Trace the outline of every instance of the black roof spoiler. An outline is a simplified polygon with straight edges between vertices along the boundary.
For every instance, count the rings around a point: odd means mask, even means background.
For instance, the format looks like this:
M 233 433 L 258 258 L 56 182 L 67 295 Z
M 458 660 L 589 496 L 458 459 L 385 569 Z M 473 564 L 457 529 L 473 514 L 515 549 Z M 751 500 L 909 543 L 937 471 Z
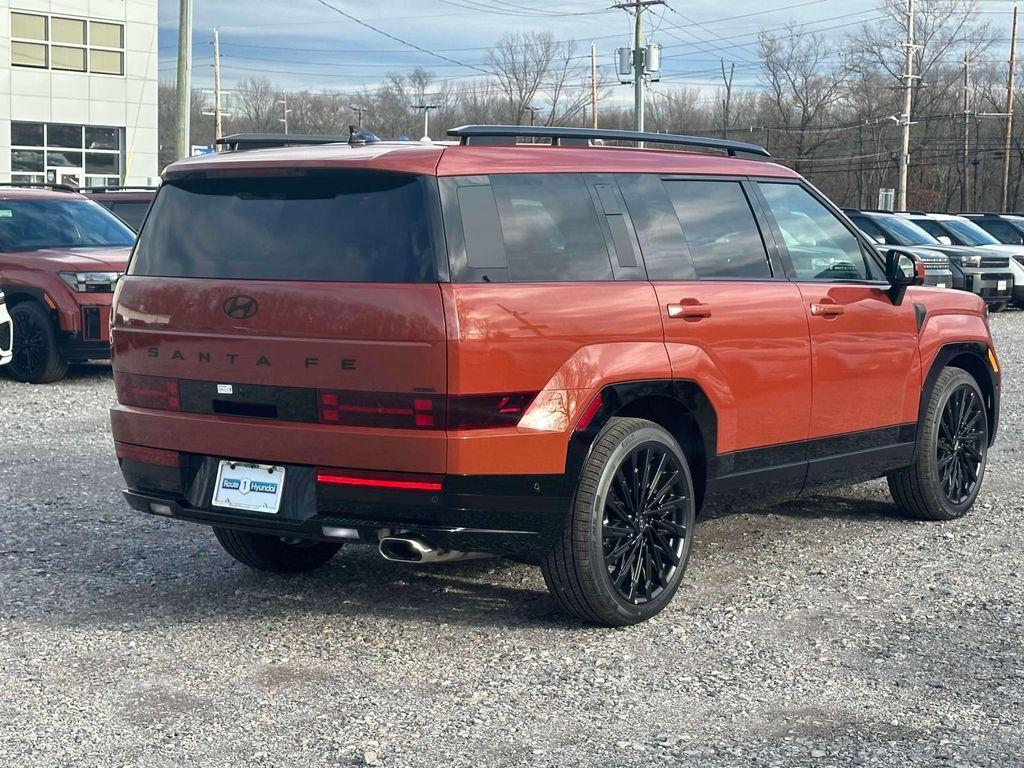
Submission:
M 587 146 L 594 141 L 618 141 L 654 143 L 724 151 L 730 156 L 746 155 L 754 157 L 771 158 L 770 152 L 756 144 L 715 138 L 620 130 L 543 126 L 495 125 L 467 125 L 447 130 L 447 135 L 460 140 L 462 145 L 503 144 L 513 144 L 517 137 L 549 139 L 552 146 L 576 145 Z

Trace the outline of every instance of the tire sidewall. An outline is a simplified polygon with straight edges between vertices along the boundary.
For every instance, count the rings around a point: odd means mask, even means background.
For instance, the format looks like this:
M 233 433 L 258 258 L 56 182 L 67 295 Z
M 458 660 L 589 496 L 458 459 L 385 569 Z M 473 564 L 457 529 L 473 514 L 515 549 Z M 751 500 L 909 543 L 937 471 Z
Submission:
M 657 614 L 673 599 L 685 574 L 692 545 L 695 516 L 695 503 L 692 478 L 685 456 L 678 443 L 667 431 L 653 425 L 638 429 L 627 435 L 613 450 L 602 468 L 596 492 L 588 504 L 588 520 L 587 541 L 590 549 L 589 558 L 592 580 L 599 587 L 601 600 L 619 616 L 624 624 L 637 623 Z M 631 452 L 646 444 L 651 444 L 672 451 L 684 475 L 688 496 L 686 515 L 687 535 L 679 565 L 669 586 L 656 598 L 644 604 L 634 605 L 622 598 L 614 588 L 604 563 L 603 538 L 604 504 L 616 471 L 623 461 Z
M 974 378 L 964 371 L 957 371 L 954 375 L 948 378 L 942 386 L 936 389 L 932 396 L 938 404 L 927 427 L 925 450 L 921 458 L 924 463 L 923 469 L 925 473 L 930 487 L 942 512 L 951 519 L 958 518 L 969 512 L 979 495 L 984 479 L 987 466 L 987 456 L 989 437 L 988 415 L 983 394 Z M 956 506 L 950 502 L 943 491 L 936 453 L 939 433 L 943 413 L 953 392 L 965 384 L 971 387 L 982 406 L 984 438 L 981 446 L 982 461 L 980 465 L 977 485 L 974 492 L 968 500 Z
M 20 382 L 33 384 L 46 383 L 63 375 L 63 371 L 57 371 L 61 375 L 52 376 L 53 369 L 59 367 L 59 352 L 57 348 L 57 336 L 49 313 L 40 305 L 34 302 L 23 302 L 10 308 L 14 337 L 12 341 L 13 360 L 6 367 L 11 378 Z M 31 319 L 38 324 L 45 339 L 47 348 L 43 360 L 36 370 L 28 372 L 21 371 L 17 366 L 18 354 L 18 320 L 23 317 Z

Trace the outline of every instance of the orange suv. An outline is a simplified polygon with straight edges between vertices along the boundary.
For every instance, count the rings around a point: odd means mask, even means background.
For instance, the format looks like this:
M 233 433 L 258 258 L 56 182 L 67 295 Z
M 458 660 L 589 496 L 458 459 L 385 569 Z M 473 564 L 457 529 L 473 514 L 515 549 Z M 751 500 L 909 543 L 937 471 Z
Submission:
M 688 563 L 698 511 L 787 500 L 818 486 L 886 477 L 898 506 L 912 516 L 945 521 L 968 513 L 979 492 L 998 419 L 1000 375 L 982 300 L 968 293 L 922 287 L 923 265 L 899 247 L 880 253 L 820 192 L 752 144 L 658 134 L 512 126 L 469 126 L 449 131 L 456 143 L 385 143 L 353 128 L 351 139 L 300 137 L 237 136 L 225 140 L 234 150 L 175 163 L 167 171 L 115 299 L 112 327 L 117 404 L 112 411 L 113 435 L 131 506 L 148 513 L 208 524 L 231 556 L 254 568 L 288 573 L 320 567 L 345 543 L 372 543 L 387 559 L 426 563 L 497 553 L 539 563 L 550 590 L 565 609 L 589 621 L 618 626 L 648 619 L 672 600 Z M 611 146 L 611 142 L 646 142 L 648 148 Z

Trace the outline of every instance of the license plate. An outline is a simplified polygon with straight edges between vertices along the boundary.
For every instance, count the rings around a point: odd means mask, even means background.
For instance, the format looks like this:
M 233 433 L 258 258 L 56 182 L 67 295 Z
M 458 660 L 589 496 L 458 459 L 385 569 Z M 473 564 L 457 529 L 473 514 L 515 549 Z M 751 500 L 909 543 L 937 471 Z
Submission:
M 941 288 L 946 288 L 948 287 L 946 283 L 938 283 L 937 282 L 936 287 Z
M 212 506 L 264 513 L 275 514 L 279 511 L 282 497 L 285 472 L 283 467 L 222 460 L 219 465 L 212 501 Z
M 1007 280 L 1000 280 L 997 284 L 997 290 L 1001 292 L 1007 290 Z

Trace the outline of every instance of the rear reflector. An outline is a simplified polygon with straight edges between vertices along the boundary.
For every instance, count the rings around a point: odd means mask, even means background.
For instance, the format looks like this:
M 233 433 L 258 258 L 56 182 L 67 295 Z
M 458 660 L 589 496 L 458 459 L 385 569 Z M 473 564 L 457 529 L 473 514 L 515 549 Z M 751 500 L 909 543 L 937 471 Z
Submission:
M 478 429 L 498 427 L 508 427 L 517 425 L 536 396 L 537 392 L 458 396 L 449 398 L 448 415 L 449 429 L 456 430 Z
M 122 404 L 148 408 L 181 411 L 179 385 L 176 379 L 114 372 L 114 379 L 118 402 Z
M 316 477 L 318 483 L 327 485 L 395 490 L 438 492 L 442 491 L 442 482 L 440 476 L 430 475 L 409 475 L 394 473 L 375 473 L 350 470 L 345 471 L 335 470 L 318 469 Z
M 180 454 L 176 451 L 165 450 L 116 442 L 114 447 L 118 458 L 125 459 L 147 464 L 172 467 L 180 467 Z
M 348 426 L 406 429 L 444 429 L 444 397 L 433 395 L 381 393 L 333 390 L 318 390 L 318 414 L 320 423 Z
M 591 423 L 603 404 L 602 395 L 599 393 L 586 408 L 580 418 L 577 424 L 577 430 L 581 431 L 586 430 Z

